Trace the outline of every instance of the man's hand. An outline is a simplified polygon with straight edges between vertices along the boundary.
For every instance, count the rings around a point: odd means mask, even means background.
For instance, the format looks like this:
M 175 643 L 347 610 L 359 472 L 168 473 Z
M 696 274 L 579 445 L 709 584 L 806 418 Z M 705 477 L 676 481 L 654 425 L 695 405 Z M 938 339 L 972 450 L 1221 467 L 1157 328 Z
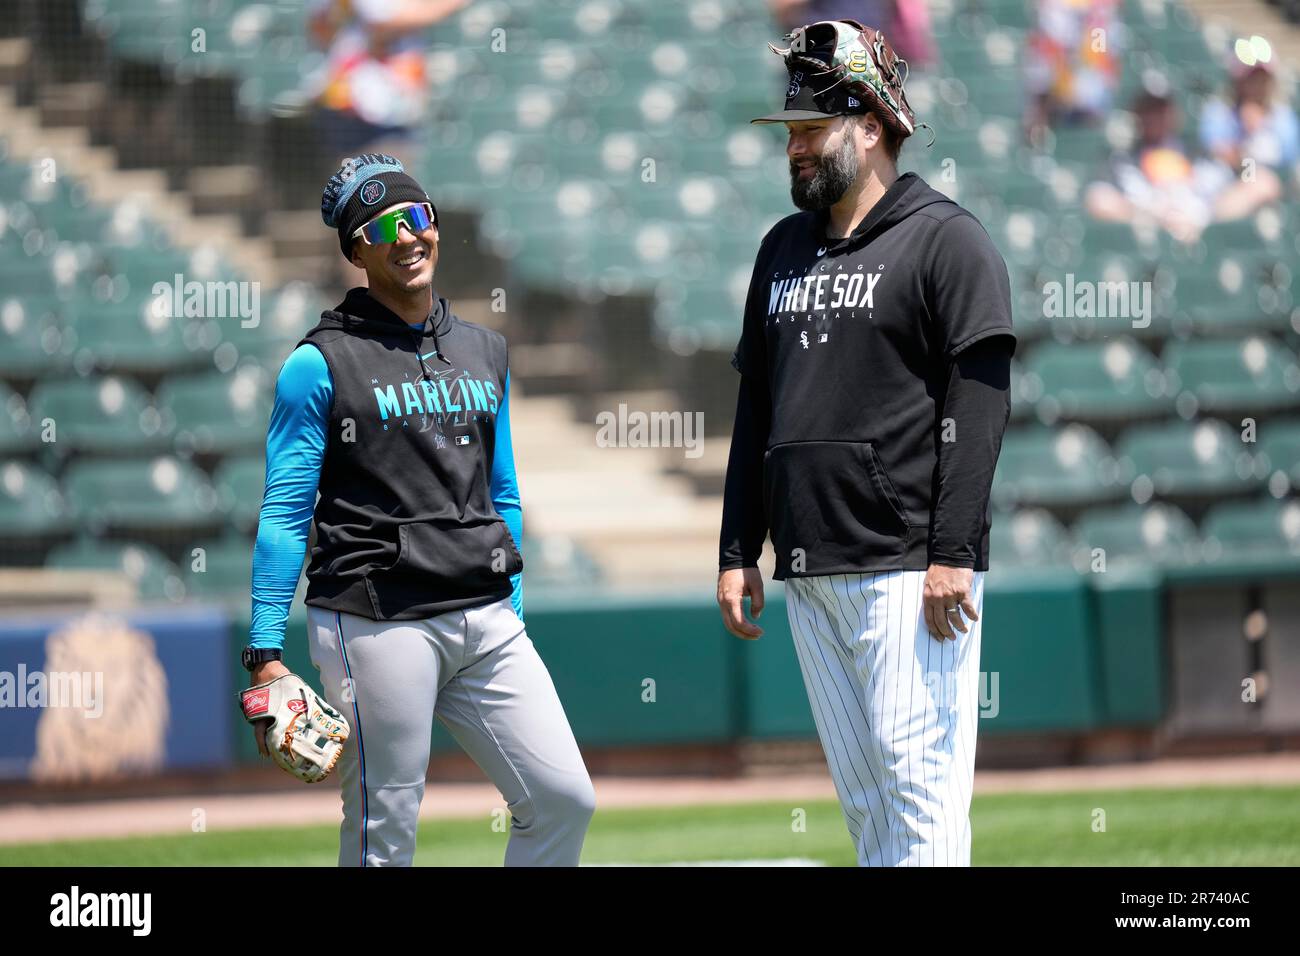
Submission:
M 717 599 L 725 626 L 730 633 L 742 639 L 753 640 L 762 636 L 764 630 L 746 619 L 743 608 L 743 597 L 749 596 L 752 616 L 756 619 L 760 616 L 764 606 L 764 593 L 762 577 L 758 567 L 725 570 L 719 573 Z
M 927 570 L 923 591 L 923 607 L 926 626 L 932 636 L 941 641 L 946 638 L 955 639 L 954 627 L 965 634 L 969 629 L 962 616 L 962 612 L 972 621 L 980 620 L 971 596 L 973 573 L 971 569 L 950 567 L 933 563 Z
M 280 661 L 271 660 L 261 663 L 254 668 L 250 675 L 249 687 L 266 683 L 278 677 L 291 673 L 287 667 Z M 258 725 L 253 725 L 252 730 L 261 756 L 268 759 L 270 755 L 266 748 L 264 728 Z

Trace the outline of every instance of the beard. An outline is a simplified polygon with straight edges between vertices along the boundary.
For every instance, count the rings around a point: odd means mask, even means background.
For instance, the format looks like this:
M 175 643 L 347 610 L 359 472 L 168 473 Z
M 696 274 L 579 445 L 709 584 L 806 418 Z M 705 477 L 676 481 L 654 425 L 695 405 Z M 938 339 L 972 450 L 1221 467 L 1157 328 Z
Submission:
M 794 164 L 790 163 L 791 185 L 791 198 L 797 208 L 807 211 L 815 211 L 828 208 L 840 199 L 858 176 L 860 164 L 851 136 L 843 136 L 839 146 L 826 152 L 818 159 L 813 176 L 806 180 L 799 179 L 799 170 Z

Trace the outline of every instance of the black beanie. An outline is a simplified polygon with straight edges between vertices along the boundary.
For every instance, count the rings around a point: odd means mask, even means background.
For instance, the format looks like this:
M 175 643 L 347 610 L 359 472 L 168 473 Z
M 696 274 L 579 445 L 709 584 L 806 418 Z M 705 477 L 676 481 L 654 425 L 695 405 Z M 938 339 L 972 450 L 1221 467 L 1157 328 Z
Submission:
M 385 154 L 363 154 L 345 160 L 326 185 L 322 194 L 321 213 L 325 224 L 337 229 L 341 251 L 345 257 L 351 259 L 352 233 L 387 207 L 406 202 L 431 202 L 425 190 L 407 173 L 399 160 Z

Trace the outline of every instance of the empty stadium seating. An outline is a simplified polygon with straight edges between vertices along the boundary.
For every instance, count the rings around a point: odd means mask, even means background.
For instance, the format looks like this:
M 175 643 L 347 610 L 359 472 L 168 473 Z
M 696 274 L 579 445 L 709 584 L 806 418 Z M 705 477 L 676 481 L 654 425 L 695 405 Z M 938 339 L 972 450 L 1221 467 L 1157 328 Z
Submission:
M 1009 263 L 1020 344 L 1013 372 L 1013 412 L 995 482 L 994 560 L 1025 566 L 1068 564 L 1077 548 L 1103 547 L 1110 560 L 1163 564 L 1236 557 L 1253 550 L 1294 555 L 1295 488 L 1300 479 L 1300 377 L 1293 278 L 1300 269 L 1300 220 L 1291 204 L 1210 228 L 1191 247 L 1123 225 L 1087 221 L 1080 193 L 1117 142 L 1110 127 L 1062 128 L 1033 148 L 1021 137 L 1022 55 L 1031 6 L 1019 0 L 956 4 L 933 24 L 940 59 L 908 80 L 914 107 L 935 129 L 909 140 L 901 161 L 975 211 Z M 478 2 L 428 35 L 432 119 L 421 128 L 416 175 L 436 187 L 439 208 L 474 211 L 483 245 L 503 258 L 516 284 L 596 297 L 636 292 L 654 296 L 654 344 L 678 358 L 701 350 L 727 356 L 735 342 L 753 255 L 765 230 L 791 210 L 781 130 L 749 127 L 748 119 L 778 102 L 784 75 L 766 45 L 777 33 L 757 6 L 641 0 Z M 275 373 L 327 302 L 307 285 L 263 289 L 258 320 L 165 318 L 153 305 L 152 285 L 177 273 L 240 280 L 239 272 L 200 249 L 176 247 L 130 202 L 95 204 L 73 176 L 53 179 L 9 154 L 0 145 L 0 539 L 47 541 L 78 534 L 47 553 L 50 567 L 125 567 L 149 597 L 243 593 L 265 470 L 262 447 Z M 241 110 L 262 118 L 302 100 L 320 56 L 308 43 L 303 5 L 233 0 L 84 0 L 84 19 L 114 58 L 162 65 L 179 79 L 234 76 Z M 1121 81 L 1120 103 L 1137 88 L 1141 66 L 1165 71 L 1189 117 L 1225 79 L 1198 26 L 1179 3 L 1129 1 L 1122 6 L 1131 61 Z M 1051 314 L 1044 304 L 1049 282 L 1148 283 L 1150 314 Z M 547 584 L 599 573 L 586 557 L 528 539 L 529 579 Z M 195 540 L 208 549 L 209 571 L 179 573 Z M 1242 418 L 1260 419 L 1257 444 L 1242 441 Z M 493 50 L 489 31 L 504 27 L 509 56 Z M 55 441 L 40 438 L 44 420 L 57 424 Z

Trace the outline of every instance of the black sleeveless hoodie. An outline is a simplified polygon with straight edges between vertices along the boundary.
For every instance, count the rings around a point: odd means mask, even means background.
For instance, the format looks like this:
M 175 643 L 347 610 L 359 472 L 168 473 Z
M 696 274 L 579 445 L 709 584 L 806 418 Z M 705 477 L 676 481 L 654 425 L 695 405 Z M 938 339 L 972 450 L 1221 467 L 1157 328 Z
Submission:
M 504 392 L 508 364 L 506 340 L 498 333 L 455 317 L 447 300 L 438 296 L 422 330 L 413 328 L 358 287 L 301 339 L 322 351 L 332 377 L 334 394 L 315 516 L 317 538 L 308 569 L 307 604 L 381 620 L 419 619 L 496 600 L 511 594 L 510 576 L 522 570 L 522 559 L 504 520 L 497 514 L 489 494 L 497 415 Z

